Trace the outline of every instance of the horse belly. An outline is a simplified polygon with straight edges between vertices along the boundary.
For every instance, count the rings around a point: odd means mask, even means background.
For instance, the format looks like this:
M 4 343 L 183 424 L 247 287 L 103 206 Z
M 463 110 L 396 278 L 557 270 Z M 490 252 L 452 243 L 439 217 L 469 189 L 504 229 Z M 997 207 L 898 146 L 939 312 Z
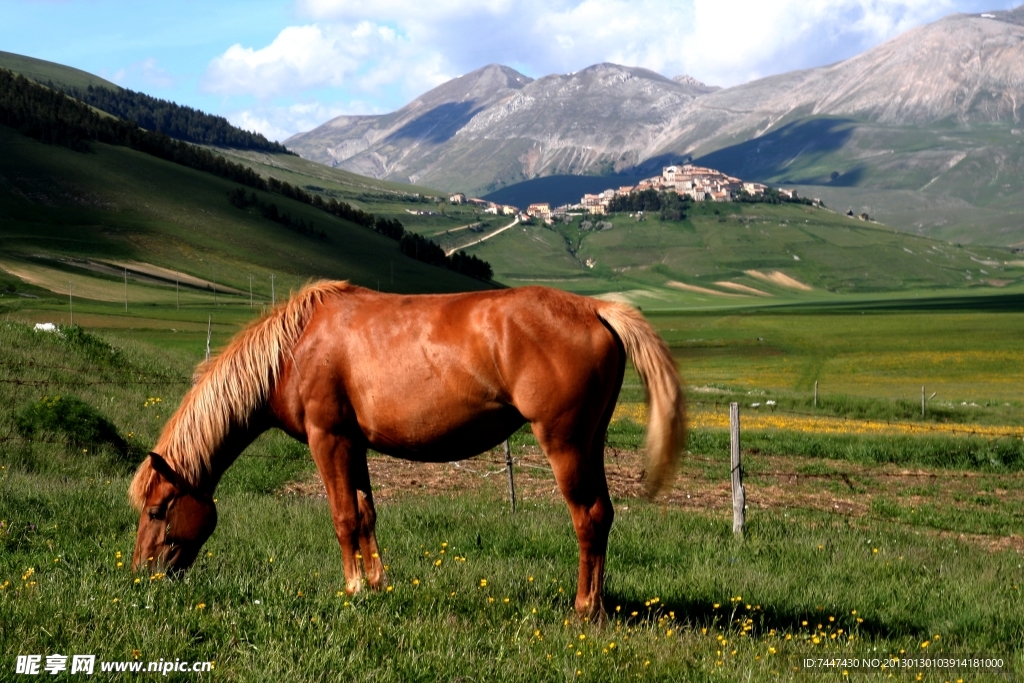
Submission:
M 405 459 L 424 462 L 449 462 L 470 458 L 498 445 L 526 422 L 515 408 L 507 405 L 495 405 L 469 412 L 435 404 L 434 409 L 403 411 L 402 418 L 391 420 L 379 418 L 371 424 L 363 424 L 363 430 L 371 448 L 383 453 Z

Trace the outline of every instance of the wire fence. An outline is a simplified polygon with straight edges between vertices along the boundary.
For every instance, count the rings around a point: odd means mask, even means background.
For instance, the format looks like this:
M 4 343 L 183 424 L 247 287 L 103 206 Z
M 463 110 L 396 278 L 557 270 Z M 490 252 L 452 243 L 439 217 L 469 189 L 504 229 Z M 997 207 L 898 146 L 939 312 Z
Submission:
M 775 426 L 757 424 L 757 419 L 784 416 L 829 423 L 829 429 L 796 430 L 827 435 L 869 436 L 892 436 L 886 429 L 909 432 L 908 436 L 935 435 L 982 439 L 991 443 L 1006 439 L 1024 439 L 1024 427 L 990 425 L 924 422 L 920 421 L 854 417 L 836 414 L 827 410 L 796 410 L 776 405 L 761 405 L 744 415 L 744 420 L 749 421 L 753 418 L 754 425 L 745 426 L 745 430 L 759 433 L 793 431 Z M 126 368 L 120 378 L 98 379 L 87 377 L 94 371 L 89 368 L 21 361 L 0 360 L 0 384 L 30 388 L 48 387 L 71 388 L 106 386 L 171 386 L 182 387 L 191 385 L 193 379 L 177 374 L 145 372 Z M 0 443 L 39 443 L 57 446 L 73 445 L 91 450 L 102 447 L 105 443 L 79 442 L 66 438 L 53 438 L 16 433 L 12 427 L 6 434 L 0 436 Z M 750 470 L 748 475 L 796 479 L 840 479 L 853 488 L 846 473 L 810 473 L 806 472 Z M 686 402 L 691 415 L 728 418 L 729 402 L 703 399 Z M 27 371 L 69 373 L 71 377 L 48 379 L 12 375 Z M 494 462 L 501 468 L 479 472 L 465 465 L 455 465 L 461 469 L 486 477 L 508 471 L 504 462 Z M 926 476 L 918 473 L 878 471 L 871 476 L 898 478 Z M 687 453 L 687 459 L 725 465 L 726 458 L 709 458 Z M 245 457 L 279 459 L 287 456 L 259 453 L 257 449 L 248 448 Z M 724 432 L 728 430 L 727 419 L 724 424 L 696 427 L 707 431 Z M 872 424 L 876 430 L 868 433 L 854 429 L 843 429 L 844 425 L 854 427 Z M 523 462 L 520 458 L 514 458 L 514 467 L 549 469 Z M 644 415 L 640 422 L 643 426 L 647 420 Z M 971 476 L 965 471 L 961 476 Z

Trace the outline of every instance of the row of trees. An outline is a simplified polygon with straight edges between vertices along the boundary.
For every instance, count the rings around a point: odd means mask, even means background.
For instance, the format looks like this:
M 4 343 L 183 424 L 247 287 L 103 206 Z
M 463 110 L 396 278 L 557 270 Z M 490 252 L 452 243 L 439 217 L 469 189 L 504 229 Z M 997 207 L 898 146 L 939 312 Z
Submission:
M 327 199 L 272 177 L 264 178 L 247 166 L 230 161 L 204 148 L 174 139 L 162 133 L 143 129 L 131 122 L 99 115 L 90 107 L 57 91 L 43 86 L 5 69 L 0 69 L 0 123 L 41 142 L 60 145 L 79 151 L 88 151 L 92 141 L 127 147 L 175 163 L 224 178 L 253 189 L 274 193 L 312 206 L 335 216 L 377 231 L 398 241 L 407 235 L 398 220 L 380 218 L 332 198 Z M 491 267 L 485 262 L 475 259 L 486 267 L 471 268 L 480 279 L 490 279 Z M 448 267 L 448 262 L 434 264 Z M 420 253 L 417 245 L 412 252 Z
M 792 191 L 792 196 L 784 195 L 777 188 L 767 187 L 763 194 L 755 195 L 751 195 L 741 189 L 735 196 L 735 201 L 746 203 L 764 203 L 771 204 L 794 203 L 809 205 L 814 205 L 815 201 L 810 198 L 798 196 L 796 190 Z
M 463 250 L 447 256 L 442 248 L 435 242 L 415 233 L 406 233 L 400 238 L 399 247 L 401 252 L 415 259 L 435 266 L 444 267 L 459 273 L 482 280 L 490 280 L 493 276 L 492 268 L 489 263 L 473 255 L 468 255 Z
M 635 212 L 642 211 L 646 213 L 660 212 L 661 220 L 680 221 L 685 220 L 687 216 L 686 211 L 690 209 L 691 201 L 687 196 L 682 196 L 674 192 L 662 192 L 652 189 L 648 189 L 614 197 L 609 204 L 608 212 Z
M 239 129 L 228 122 L 225 118 L 127 89 L 116 91 L 108 88 L 91 86 L 85 89 L 63 86 L 49 82 L 49 87 L 63 90 L 68 95 L 119 118 L 130 121 L 147 130 L 162 133 L 176 139 L 194 143 L 275 153 L 295 154 L 281 144 L 267 140 L 263 135 Z
M 324 231 L 316 229 L 313 223 L 300 218 L 295 218 L 288 213 L 280 210 L 276 204 L 261 202 L 255 192 L 247 193 L 242 187 L 228 193 L 229 202 L 234 206 L 244 210 L 253 207 L 265 218 L 281 225 L 288 229 L 301 235 L 315 238 L 322 241 L 329 241 Z
M 681 221 L 685 219 L 692 205 L 692 201 L 688 195 L 681 195 L 675 192 L 660 192 L 652 189 L 614 197 L 608 205 L 608 212 L 635 212 L 642 211 L 646 213 L 660 212 L 661 220 Z M 771 204 L 794 203 L 809 205 L 815 204 L 813 199 L 798 196 L 794 190 L 791 197 L 782 193 L 777 188 L 767 187 L 763 194 L 751 195 L 741 189 L 734 197 L 735 201 L 747 203 L 767 203 Z

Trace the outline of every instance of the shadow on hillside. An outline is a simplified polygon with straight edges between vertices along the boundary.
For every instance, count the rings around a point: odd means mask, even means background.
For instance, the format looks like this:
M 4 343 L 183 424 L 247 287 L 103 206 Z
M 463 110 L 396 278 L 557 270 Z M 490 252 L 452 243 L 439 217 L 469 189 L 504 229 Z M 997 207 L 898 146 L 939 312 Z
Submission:
M 474 101 L 444 103 L 432 109 L 403 126 L 388 137 L 388 141 L 412 139 L 423 140 L 436 144 L 440 144 L 449 140 L 480 111 L 482 107 L 474 108 Z
M 555 175 L 536 178 L 511 185 L 487 194 L 483 198 L 494 202 L 516 206 L 525 207 L 532 203 L 546 202 L 553 206 L 578 203 L 584 194 L 592 194 L 626 185 L 634 185 L 645 176 L 615 174 L 606 176 L 568 175 Z
M 936 312 L 961 311 L 1021 313 L 1024 309 L 1024 294 L 1011 292 L 982 295 L 940 296 L 921 298 L 887 299 L 827 302 L 797 302 L 777 305 L 774 310 L 781 313 L 790 312 L 804 314 L 812 312 L 834 315 L 846 314 L 857 315 L 868 312 L 932 311 Z
M 862 172 L 858 169 L 833 169 L 840 174 L 834 181 L 828 173 L 823 177 L 799 177 L 802 159 L 812 160 L 843 148 L 849 140 L 858 122 L 847 118 L 814 118 L 796 121 L 757 138 L 721 149 L 693 160 L 693 164 L 717 169 L 745 180 L 759 180 L 784 178 L 784 182 L 817 185 L 836 185 L 849 186 L 857 183 Z M 661 167 L 686 161 L 677 154 L 666 154 L 645 161 L 639 168 L 659 172 Z

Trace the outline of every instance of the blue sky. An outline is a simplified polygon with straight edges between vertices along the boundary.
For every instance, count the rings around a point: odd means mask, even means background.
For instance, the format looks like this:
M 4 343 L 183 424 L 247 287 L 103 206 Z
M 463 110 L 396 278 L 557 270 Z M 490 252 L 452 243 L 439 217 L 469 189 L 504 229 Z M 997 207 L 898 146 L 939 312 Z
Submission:
M 0 0 L 0 50 L 51 60 L 95 73 L 123 86 L 222 115 L 236 124 L 280 140 L 342 114 L 385 113 L 447 80 L 490 63 L 503 63 L 533 77 L 573 71 L 603 61 L 648 67 L 669 77 L 687 73 L 709 84 L 727 86 L 794 69 L 818 66 L 848 58 L 911 28 L 954 12 L 974 13 L 1014 7 L 1014 0 L 575 0 L 282 0 L 139 2 L 116 0 Z

